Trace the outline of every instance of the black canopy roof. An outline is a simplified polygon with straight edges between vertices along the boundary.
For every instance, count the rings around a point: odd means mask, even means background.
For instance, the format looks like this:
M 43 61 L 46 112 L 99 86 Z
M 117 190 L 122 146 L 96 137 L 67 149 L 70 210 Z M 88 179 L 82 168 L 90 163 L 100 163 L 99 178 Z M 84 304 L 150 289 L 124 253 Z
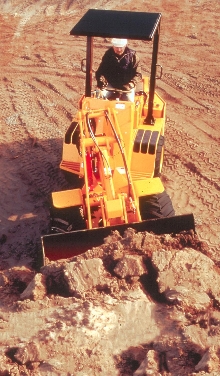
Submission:
M 151 41 L 160 22 L 161 17 L 161 13 L 136 12 L 124 11 L 108 10 L 90 9 L 85 14 L 73 28 L 70 33 L 71 35 L 86 36 L 128 38 L 126 39 L 144 40 Z

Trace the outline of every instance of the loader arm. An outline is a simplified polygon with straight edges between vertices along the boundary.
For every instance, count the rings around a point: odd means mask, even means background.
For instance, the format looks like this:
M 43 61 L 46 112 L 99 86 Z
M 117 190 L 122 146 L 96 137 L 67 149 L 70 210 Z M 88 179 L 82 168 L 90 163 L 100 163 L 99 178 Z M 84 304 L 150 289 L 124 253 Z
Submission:
M 88 229 L 97 226 L 92 223 L 92 207 L 100 207 L 101 214 L 100 219 L 105 226 L 115 223 L 122 223 L 141 221 L 138 202 L 133 185 L 125 151 L 121 143 L 122 137 L 116 115 L 113 110 L 108 109 L 103 112 L 107 124 L 110 129 L 108 130 L 109 136 L 101 136 L 96 136 L 92 128 L 90 120 L 94 119 L 94 115 L 102 116 L 103 113 L 90 111 L 85 114 L 85 122 L 80 122 L 82 129 L 81 134 L 89 134 L 89 138 L 82 137 L 81 144 L 85 174 L 85 184 L 83 188 L 83 192 L 85 197 L 85 206 L 87 209 L 87 217 Z M 112 172 L 110 151 L 113 144 L 117 144 L 123 163 L 123 168 L 126 172 L 127 182 L 126 192 L 116 192 L 114 185 L 113 178 L 114 170 Z M 92 161 L 91 154 L 95 153 L 95 158 L 99 161 L 98 166 L 98 170 L 95 177 L 95 171 L 92 171 Z M 93 200 L 97 192 L 98 196 L 98 201 Z M 119 174 L 118 179 L 121 179 Z

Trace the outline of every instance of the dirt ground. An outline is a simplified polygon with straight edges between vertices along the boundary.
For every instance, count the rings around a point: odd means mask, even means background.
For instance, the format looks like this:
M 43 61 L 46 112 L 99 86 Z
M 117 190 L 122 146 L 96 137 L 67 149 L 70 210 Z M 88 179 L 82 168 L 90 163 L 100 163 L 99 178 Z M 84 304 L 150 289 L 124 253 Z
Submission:
M 0 195 L 1 199 L 0 220 L 0 269 L 4 270 L 14 266 L 33 266 L 36 255 L 41 247 L 41 236 L 48 231 L 49 218 L 48 199 L 52 191 L 68 188 L 68 184 L 59 168 L 61 157 L 63 136 L 77 108 L 78 101 L 84 90 L 84 75 L 80 70 L 81 59 L 85 58 L 86 38 L 69 36 L 70 30 L 88 8 L 92 8 L 158 12 L 162 12 L 162 22 L 158 63 L 163 66 L 163 79 L 157 82 L 157 92 L 167 101 L 167 122 L 165 134 L 165 153 L 162 179 L 177 214 L 193 213 L 195 217 L 196 229 L 199 238 L 207 242 L 215 259 L 219 249 L 219 218 L 220 206 L 219 202 L 220 170 L 219 166 L 220 154 L 219 143 L 220 96 L 219 81 L 220 74 L 219 59 L 220 48 L 219 41 L 220 34 L 219 23 L 220 3 L 206 0 L 183 0 L 179 3 L 174 0 L 136 1 L 125 0 L 120 2 L 120 7 L 116 0 L 105 1 L 52 0 L 26 1 L 15 0 L 0 3 L 0 31 L 1 35 L 0 76 Z M 128 44 L 137 51 L 142 61 L 143 75 L 150 72 L 148 46 L 143 43 L 132 41 Z M 95 39 L 94 59 L 96 68 L 103 53 L 110 46 L 107 41 Z

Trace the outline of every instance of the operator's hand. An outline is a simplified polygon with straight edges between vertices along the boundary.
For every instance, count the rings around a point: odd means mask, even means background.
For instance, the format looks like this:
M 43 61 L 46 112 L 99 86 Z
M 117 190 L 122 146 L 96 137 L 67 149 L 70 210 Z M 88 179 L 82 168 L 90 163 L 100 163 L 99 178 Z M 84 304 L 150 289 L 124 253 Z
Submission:
M 106 88 L 106 84 L 105 86 L 102 82 L 97 82 L 97 86 L 100 90 L 104 90 Z
M 104 76 L 101 76 L 97 82 L 97 85 L 100 90 L 101 90 L 105 89 L 108 84 L 108 83 Z
M 132 82 L 127 83 L 129 84 L 123 85 L 123 88 L 121 89 L 128 91 L 129 91 L 135 87 L 135 84 Z

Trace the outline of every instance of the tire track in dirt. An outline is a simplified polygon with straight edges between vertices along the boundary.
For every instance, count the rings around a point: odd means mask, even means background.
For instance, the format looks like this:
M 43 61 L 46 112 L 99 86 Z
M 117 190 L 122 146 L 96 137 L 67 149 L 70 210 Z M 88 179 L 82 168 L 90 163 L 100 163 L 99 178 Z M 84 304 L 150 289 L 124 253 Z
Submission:
M 66 128 L 69 123 L 70 113 L 66 109 L 72 107 L 65 97 L 60 94 L 59 90 L 53 90 L 53 86 L 47 85 L 48 90 L 41 84 L 33 85 L 32 74 L 27 73 L 25 77 L 29 77 L 28 82 L 21 77 L 12 80 L 3 79 L 3 89 L 0 94 L 0 102 L 2 107 L 1 120 L 3 129 L 7 126 L 7 132 L 1 134 L 1 141 L 5 146 L 1 151 L 1 155 L 7 154 L 7 158 L 0 167 L 1 175 L 0 193 L 4 203 L 1 207 L 1 230 L 8 235 L 7 253 L 14 252 L 18 257 L 25 254 L 24 248 L 28 250 L 30 256 L 39 244 L 42 231 L 46 231 L 48 224 L 48 197 L 51 191 L 69 188 L 59 167 L 62 149 L 62 139 Z M 13 233 L 19 238 L 19 229 L 28 235 L 18 240 L 13 241 Z M 8 207 L 10 202 L 14 202 L 15 211 L 9 212 Z M 52 105 L 56 103 L 60 103 L 62 98 L 63 105 Z M 14 142 L 6 143 L 13 137 Z M 7 181 L 7 191 L 3 184 Z M 22 194 L 18 193 L 22 184 Z M 37 109 L 40 102 L 42 110 Z M 69 81 L 67 76 L 64 86 Z
M 183 130 L 179 130 L 175 121 L 170 120 L 166 129 L 165 136 L 165 148 L 164 167 L 163 172 L 165 180 L 165 186 L 172 199 L 173 204 L 177 214 L 183 214 L 189 212 L 193 212 L 195 217 L 197 231 L 201 239 L 208 241 L 209 245 L 215 249 L 219 246 L 219 214 L 220 210 L 219 195 L 220 188 L 218 178 L 215 171 L 211 171 L 218 159 L 218 153 L 212 155 L 209 159 L 206 151 L 202 151 L 203 155 L 207 155 L 207 159 L 199 165 L 198 162 L 198 152 L 195 146 L 191 148 L 192 143 L 187 142 L 188 136 Z M 205 171 L 211 172 L 208 176 Z
M 219 95 L 219 91 L 216 87 L 218 80 L 213 80 L 213 85 L 211 88 L 205 84 L 201 85 L 195 82 L 195 87 L 191 84 L 189 93 L 189 87 L 180 85 L 181 79 L 175 78 L 170 74 L 166 74 L 161 85 L 163 93 L 169 104 L 167 113 L 168 113 L 165 135 L 165 148 L 164 167 L 163 171 L 166 188 L 172 199 L 173 204 L 177 214 L 181 214 L 189 212 L 193 212 L 195 219 L 197 232 L 202 240 L 207 241 L 211 248 L 216 252 L 219 250 L 219 214 L 220 210 L 219 197 L 220 184 L 218 170 L 216 167 L 220 158 L 218 133 L 215 121 L 209 123 L 208 128 L 200 119 L 207 115 L 217 119 L 219 108 L 211 106 L 204 102 L 204 97 L 203 93 L 207 87 L 206 96 L 210 101 L 210 91 L 212 90 L 213 96 L 217 102 Z M 180 116 L 181 121 L 178 120 Z
M 164 73 L 163 77 L 163 81 L 174 88 L 181 91 L 186 95 L 192 100 L 202 106 L 206 107 L 204 104 L 196 99 L 198 95 L 199 97 L 201 94 L 204 100 L 204 96 L 205 96 L 211 99 L 220 97 L 219 80 L 215 78 L 209 76 L 203 75 L 202 77 L 196 76 L 189 74 L 189 78 L 184 77 L 183 75 L 174 77 L 171 73 Z M 193 93 L 196 96 L 192 96 Z
M 68 0 L 64 2 L 52 2 L 49 7 L 47 1 L 40 1 L 35 7 L 35 17 L 31 16 L 31 1 L 23 2 L 23 18 L 16 17 L 15 27 L 7 31 L 12 35 L 20 29 L 21 37 L 14 37 L 9 53 L 14 56 L 8 65 L 3 67 L 2 76 L 2 90 L 0 94 L 0 104 L 3 110 L 0 116 L 3 133 L 2 142 L 6 144 L 13 137 L 14 142 L 8 144 L 1 149 L 4 162 L 1 166 L 3 180 L 10 181 L 9 192 L 5 192 L 4 185 L 0 185 L 0 193 L 6 202 L 14 199 L 17 216 L 10 228 L 19 230 L 18 226 L 33 225 L 33 231 L 26 237 L 34 242 L 40 238 L 40 231 L 46 229 L 48 222 L 48 208 L 46 202 L 51 191 L 65 189 L 67 184 L 59 167 L 62 150 L 62 140 L 71 118 L 75 113 L 80 96 L 84 91 L 84 74 L 80 72 L 80 61 L 85 58 L 86 44 L 85 38 L 69 36 L 69 32 L 78 16 L 79 11 L 83 14 L 85 10 L 81 3 Z M 177 215 L 186 212 L 193 212 L 196 220 L 197 231 L 202 239 L 207 240 L 214 249 L 218 246 L 219 183 L 216 169 L 219 159 L 219 133 L 217 128 L 219 113 L 219 79 L 213 78 L 207 73 L 192 66 L 187 73 L 177 72 L 175 68 L 169 73 L 165 73 L 161 86 L 167 105 L 168 120 L 166 130 L 164 169 L 163 168 L 165 186 L 172 199 Z M 94 58 L 96 65 L 100 58 L 100 51 L 104 53 L 105 47 L 98 39 L 98 51 Z M 16 181 L 20 181 L 23 187 L 22 196 L 18 199 Z M 29 213 L 38 216 L 24 222 L 21 218 Z M 73 13 L 58 18 L 58 13 L 68 9 Z M 5 207 L 5 224 L 9 224 L 7 207 Z M 109 7 L 107 2 L 100 1 L 99 5 Z M 39 222 L 38 230 L 34 229 L 38 220 Z M 173 69 L 171 61 L 169 69 Z M 12 11 L 19 12 L 19 8 Z
M 166 145 L 170 145 L 172 152 L 177 158 L 181 159 L 182 163 L 190 170 L 201 176 L 206 180 L 214 187 L 219 191 L 220 184 L 219 177 L 216 172 L 216 168 L 220 155 L 219 149 L 214 143 L 209 145 L 200 143 L 198 139 L 195 139 L 188 134 L 180 125 L 175 122 L 170 120 L 166 123 L 168 124 L 167 129 Z
M 197 110 L 198 116 L 201 116 L 201 112 L 212 115 L 212 121 L 219 119 L 220 112 L 219 107 L 220 101 L 220 97 L 219 80 L 211 77 L 204 73 L 202 75 L 192 76 L 192 74 L 188 74 L 188 78 L 184 75 L 180 74 L 180 78 L 176 73 L 176 76 L 169 73 L 165 73 L 163 77 L 163 81 L 169 86 L 173 88 L 183 94 L 185 98 L 191 99 L 192 105 L 191 110 L 193 111 Z M 198 105 L 196 109 L 195 104 Z
M 5 77 L 4 76 L 1 80 L 2 82 L 0 96 L 0 102 L 1 112 L 0 116 L 1 136 L 1 142 L 4 143 L 9 139 L 8 134 L 8 130 L 10 126 L 11 125 L 16 122 L 17 114 L 16 116 L 15 110 L 11 102 L 12 93 L 8 90 L 9 82 L 9 80 Z
M 14 94 L 8 97 L 7 101 L 13 108 L 13 114 L 6 120 L 14 124 L 13 133 L 15 135 L 16 143 L 10 146 L 12 155 L 18 157 L 22 162 L 20 166 L 21 171 L 26 181 L 31 182 L 36 185 L 41 192 L 47 194 L 56 188 L 59 189 L 66 184 L 61 173 L 58 168 L 61 158 L 62 148 L 62 140 L 66 129 L 72 119 L 72 114 L 77 105 L 78 97 L 78 93 L 73 87 L 69 86 L 71 75 L 64 70 L 60 72 L 57 66 L 57 61 L 56 48 L 55 49 L 52 43 L 48 52 L 45 60 L 43 55 L 34 52 L 22 55 L 20 61 L 25 72 L 25 81 L 21 77 L 15 79 L 14 86 L 13 83 L 7 85 L 6 92 Z M 39 148 L 32 148 L 32 152 L 29 153 L 28 138 L 34 139 L 36 144 Z M 21 66 L 18 66 L 18 58 L 11 68 L 12 72 L 21 71 Z M 36 72 L 36 66 L 40 63 L 41 68 L 39 76 L 33 76 L 33 72 Z M 33 31 L 33 27 L 29 25 L 25 27 L 29 34 Z M 56 44 L 60 41 L 56 37 Z M 46 37 L 50 41 L 50 35 Z M 77 96 L 77 102 L 73 102 Z M 16 125 L 18 118 L 20 122 Z M 42 175 L 39 173 L 42 169 Z M 28 152 L 30 155 L 27 159 Z
M 220 92 L 218 84 L 218 80 L 212 80 L 213 86 L 208 83 L 204 83 L 204 81 L 211 82 L 211 77 L 201 77 L 202 83 L 196 81 L 186 80 L 183 84 L 183 77 L 178 78 L 169 73 L 164 73 L 162 80 L 168 87 L 172 88 L 180 94 L 180 98 L 183 96 L 185 104 L 187 102 L 186 99 L 189 99 L 191 103 L 191 106 L 188 105 L 188 110 L 191 110 L 193 114 L 197 114 L 198 118 L 202 114 L 211 114 L 216 120 L 219 118 L 220 112 L 218 103 L 220 103 Z M 170 99 L 175 101 L 175 97 L 171 97 Z M 206 95 L 206 100 L 203 99 Z M 210 126 L 212 126 L 211 123 L 210 121 Z
M 23 174 L 25 180 L 33 184 L 43 193 L 49 193 L 54 187 L 56 180 L 55 175 L 59 176 L 57 169 L 60 161 L 62 148 L 62 140 L 64 129 L 64 121 L 66 124 L 70 122 L 63 107 L 56 107 L 51 109 L 48 105 L 48 95 L 44 97 L 45 102 L 41 99 L 38 100 L 34 88 L 34 97 L 31 91 L 20 82 L 16 90 L 17 95 L 13 97 L 13 104 L 15 108 L 19 108 L 19 103 L 22 103 L 22 109 L 19 115 L 20 122 L 12 127 L 15 136 L 16 142 L 10 146 L 11 153 L 19 158 L 20 162 L 20 168 Z M 54 120 L 56 117 L 60 119 L 55 124 Z M 30 141 L 34 140 L 34 144 L 31 148 Z M 39 112 L 39 100 L 41 104 Z M 56 168 L 51 168 L 54 164 Z M 54 99 L 52 94 L 51 98 Z

